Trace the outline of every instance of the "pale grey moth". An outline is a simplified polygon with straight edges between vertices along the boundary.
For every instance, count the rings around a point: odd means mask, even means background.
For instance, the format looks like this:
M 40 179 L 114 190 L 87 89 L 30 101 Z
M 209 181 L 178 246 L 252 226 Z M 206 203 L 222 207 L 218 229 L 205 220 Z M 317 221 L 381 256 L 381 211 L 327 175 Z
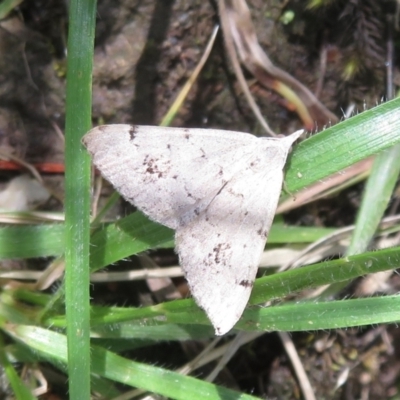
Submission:
M 122 125 L 105 125 L 94 128 L 84 136 L 83 143 L 93 158 L 94 164 L 123 197 L 155 221 L 175 230 L 175 241 L 179 259 L 194 298 L 198 305 L 204 309 L 218 336 L 228 332 L 240 318 L 247 304 L 256 275 L 260 258 L 274 217 L 282 186 L 284 167 L 291 145 L 303 132 L 299 131 L 283 138 L 259 138 L 246 133 L 208 129 L 193 129 Z

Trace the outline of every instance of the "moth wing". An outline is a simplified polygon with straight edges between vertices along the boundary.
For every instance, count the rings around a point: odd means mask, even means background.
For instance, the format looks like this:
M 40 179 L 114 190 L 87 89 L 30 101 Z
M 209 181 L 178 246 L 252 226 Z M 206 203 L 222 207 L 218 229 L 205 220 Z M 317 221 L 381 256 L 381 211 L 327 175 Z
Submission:
M 264 145 L 260 141 L 260 145 L 248 161 L 245 167 L 229 181 L 215 197 L 204 211 L 188 224 L 177 229 L 176 234 L 176 244 L 182 267 L 185 273 L 192 293 L 198 305 L 205 310 L 215 329 L 217 335 L 221 335 L 229 331 L 240 318 L 247 304 L 257 272 L 260 259 L 274 216 L 281 190 L 283 178 L 283 170 L 290 144 L 287 148 L 271 146 L 270 141 Z
M 122 125 L 104 125 L 93 129 L 81 140 L 93 158 L 93 162 L 103 175 L 124 198 L 136 206 L 152 219 L 173 229 L 195 218 L 200 214 L 228 180 L 238 173 L 245 158 L 258 148 L 260 139 L 248 134 L 236 132 L 217 130 L 193 129 Z
M 214 326 L 217 334 L 221 335 L 230 330 L 240 317 L 247 303 L 256 274 L 260 257 L 274 216 L 282 184 L 283 169 L 291 144 L 302 134 L 301 130 L 283 139 L 261 138 L 238 132 L 214 130 L 167 128 L 122 125 L 107 125 L 94 128 L 81 140 L 93 157 L 93 161 L 104 177 L 128 200 L 154 220 L 176 230 L 176 243 L 181 263 L 196 301 L 206 312 Z

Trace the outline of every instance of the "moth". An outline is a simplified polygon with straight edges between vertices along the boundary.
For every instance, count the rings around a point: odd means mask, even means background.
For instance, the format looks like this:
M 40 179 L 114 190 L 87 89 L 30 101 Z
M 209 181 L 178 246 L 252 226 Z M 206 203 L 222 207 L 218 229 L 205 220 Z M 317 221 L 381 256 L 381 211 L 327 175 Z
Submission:
M 260 260 L 275 213 L 283 182 L 283 170 L 290 148 L 303 131 L 298 131 L 284 138 L 259 138 L 247 133 L 209 129 L 194 129 L 123 125 L 103 125 L 93 129 L 84 136 L 82 142 L 92 156 L 93 162 L 102 174 L 122 196 L 155 221 L 175 230 L 175 243 L 179 259 L 195 301 L 206 313 L 215 329 L 216 335 L 222 335 L 229 331 L 241 317 L 250 296 Z

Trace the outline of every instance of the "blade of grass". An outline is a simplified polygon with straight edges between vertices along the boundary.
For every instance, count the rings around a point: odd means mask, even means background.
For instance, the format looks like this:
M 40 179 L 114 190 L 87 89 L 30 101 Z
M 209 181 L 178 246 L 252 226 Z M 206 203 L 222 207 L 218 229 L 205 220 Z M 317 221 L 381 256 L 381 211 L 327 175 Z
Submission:
M 173 246 L 173 232 L 168 229 L 154 223 L 138 211 L 112 224 L 104 225 L 94 233 L 91 242 L 91 265 L 97 269 L 133 254 L 145 251 L 152 248 Z M 0 227 L 0 259 L 45 257 L 62 255 L 65 248 L 65 225 L 60 223 L 43 225 L 21 226 L 12 226 Z M 329 228 L 299 227 L 276 224 L 272 227 L 269 237 L 269 243 L 305 243 L 312 242 L 335 231 L 335 229 Z
M 150 248 L 163 247 L 173 247 L 173 231 L 165 227 L 151 221 L 140 212 L 135 212 L 126 217 L 119 220 L 116 223 L 108 225 L 94 233 L 91 240 L 91 268 L 92 272 L 100 268 L 136 253 L 147 250 Z
M 2 19 L 6 18 L 9 13 L 23 1 L 24 0 L 3 0 L 0 4 L 0 19 Z
M 377 156 L 373 165 L 372 170 L 364 191 L 362 200 L 350 245 L 347 251 L 347 255 L 351 255 L 358 254 L 366 250 L 371 240 L 377 229 L 390 200 L 400 172 L 400 146 L 398 145 L 382 153 Z
M 92 67 L 94 47 L 94 37 L 96 6 L 96 0 L 71 0 L 69 10 L 68 56 L 67 65 L 66 120 L 65 179 L 65 231 L 66 253 L 65 295 L 68 342 L 68 349 L 69 395 L 71 400 L 90 399 L 90 331 L 89 280 L 89 245 L 90 229 L 89 225 L 90 195 L 90 161 L 88 155 L 81 145 L 81 137 L 91 128 L 91 101 Z
M 253 305 L 262 304 L 275 299 L 279 299 L 299 291 L 337 282 L 346 281 L 370 273 L 388 270 L 395 268 L 400 264 L 400 248 L 392 248 L 379 251 L 352 256 L 337 260 L 328 261 L 264 277 L 256 280 L 249 303 Z M 129 321 L 141 321 L 147 325 L 158 325 L 164 322 L 178 324 L 209 324 L 204 312 L 196 306 L 193 300 L 186 299 L 167 302 L 150 307 L 136 308 L 100 307 L 93 308 L 91 321 L 93 327 L 108 324 L 116 324 Z M 65 316 L 49 317 L 44 323 L 47 325 L 62 328 L 66 326 Z M 251 311 L 246 309 L 244 313 L 244 317 Z M 115 331 L 118 331 L 118 327 L 114 326 Z M 158 334 L 155 330 L 154 334 Z
M 14 342 L 13 344 L 5 347 L 6 356 L 11 363 L 23 363 L 36 364 L 41 362 L 46 363 L 47 361 L 47 357 L 43 357 L 33 349 L 20 342 Z M 92 391 L 96 393 L 100 398 L 112 399 L 122 393 L 118 390 L 117 390 L 111 381 L 101 377 L 92 375 L 91 380 Z M 67 374 L 67 366 L 59 361 L 55 366 L 64 373 Z M 109 339 L 107 343 L 111 343 Z
M 165 369 L 131 361 L 94 345 L 92 351 L 92 369 L 93 373 L 121 383 L 163 395 L 173 399 L 220 400 L 254 400 L 258 398 L 193 378 L 181 375 Z M 63 335 L 42 328 L 29 326 L 9 326 L 8 331 L 14 338 L 24 343 L 43 355 L 47 356 L 50 362 L 55 361 L 67 363 L 66 339 Z
M 390 200 L 400 172 L 400 146 L 397 145 L 392 148 L 377 155 L 375 160 L 363 194 L 361 205 L 358 212 L 354 231 L 351 237 L 351 242 L 345 254 L 350 255 L 359 254 L 366 250 L 377 229 Z M 337 294 L 350 282 L 345 281 L 330 286 L 321 294 L 320 298 L 328 298 Z
M 317 329 L 349 327 L 381 322 L 395 322 L 400 320 L 400 296 L 390 296 L 388 297 L 350 300 L 322 303 L 307 302 L 273 307 L 248 310 L 245 317 L 239 325 L 243 329 L 254 329 L 255 324 L 259 330 L 307 331 Z M 93 362 L 93 372 L 110 379 L 177 399 L 197 398 L 221 399 L 250 399 L 255 397 L 248 396 L 188 377 L 183 376 L 167 370 L 129 361 L 97 346 L 93 346 L 92 352 Z M 38 352 L 41 356 L 58 365 L 67 362 L 66 341 L 63 335 L 39 327 L 10 325 L 5 327 L 9 334 Z
M 31 393 L 31 392 L 21 379 L 13 366 L 9 361 L 6 355 L 5 350 L 3 336 L 1 333 L 0 338 L 0 364 L 4 369 L 4 371 L 11 386 L 16 399 L 19 400 L 34 400 L 35 398 Z
M 173 341 L 201 340 L 214 338 L 214 331 L 210 325 L 195 325 L 161 324 L 152 323 L 150 324 L 143 324 L 142 321 L 121 323 L 116 326 L 112 324 L 100 325 L 92 327 L 92 336 L 98 338 L 128 339 L 133 340 L 146 338 L 146 340 L 150 340 L 157 342 L 162 340 Z
M 41 257 L 54 256 L 63 254 L 65 246 L 64 237 L 65 225 L 56 223 L 58 224 L 24 226 L 8 226 L 0 228 L 0 259 Z
M 289 303 L 280 306 L 256 307 L 247 308 L 235 328 L 240 330 L 259 331 L 296 331 L 319 330 L 338 328 L 347 328 L 373 324 L 388 323 L 395 323 L 400 321 L 400 295 L 371 298 L 317 302 L 308 301 L 303 302 Z M 210 325 L 201 309 L 185 314 L 172 312 L 167 315 L 166 328 L 183 320 L 188 323 L 192 322 L 193 328 L 202 325 Z M 147 337 L 157 340 L 171 340 L 170 336 L 159 329 L 153 330 L 152 322 L 145 318 L 140 324 L 148 324 L 146 332 L 150 335 Z M 127 334 L 126 339 L 135 330 L 125 329 L 122 323 L 121 335 Z M 115 331 L 112 335 L 118 335 L 119 326 L 114 325 Z M 204 339 L 210 337 L 208 331 L 203 331 Z M 186 325 L 180 325 L 183 329 Z
M 360 160 L 393 146 L 400 141 L 400 99 L 395 99 L 346 120 L 311 137 L 295 147 L 288 163 L 285 181 L 288 191 L 292 193 L 342 170 Z
M 288 331 L 288 332 L 332 329 L 336 329 L 363 326 L 372 324 L 391 323 L 398 323 L 400 320 L 400 296 L 393 296 L 320 302 L 301 302 L 291 303 L 279 306 L 254 309 L 249 309 L 237 325 L 237 327 L 243 330 L 260 331 Z
M 176 333 L 179 338 L 192 338 L 191 328 L 185 329 L 190 324 L 199 336 L 210 337 L 209 323 L 203 311 L 198 308 L 192 300 L 180 300 L 160 304 L 155 306 L 139 308 L 93 307 L 91 318 L 93 333 L 96 337 L 135 338 L 145 333 L 147 339 L 160 340 L 171 340 Z M 379 251 L 350 256 L 340 260 L 334 260 L 264 277 L 257 280 L 250 301 L 252 305 L 263 303 L 289 295 L 301 290 L 313 288 L 321 285 L 343 281 L 366 274 L 395 268 L 400 262 L 400 248 L 392 248 Z M 398 315 L 396 307 L 392 308 L 385 314 L 385 309 L 378 310 L 374 307 L 374 313 L 369 312 L 377 298 L 372 298 L 370 303 L 353 303 L 337 301 L 335 306 L 328 306 L 329 302 L 321 303 L 304 302 L 293 305 L 292 309 L 288 309 L 287 319 L 278 319 L 285 308 L 271 306 L 266 309 L 251 307 L 245 311 L 240 327 L 244 329 L 279 329 L 286 330 L 293 318 L 290 313 L 303 316 L 297 320 L 303 323 L 290 325 L 290 330 L 317 329 L 327 329 L 332 327 L 330 320 L 335 317 L 335 312 L 342 312 L 343 320 L 335 320 L 335 327 L 357 326 L 365 323 L 369 324 L 397 321 Z M 29 321 L 35 321 L 36 313 L 33 308 L 15 302 L 11 296 L 13 292 L 8 297 L 3 292 L 0 304 L 0 316 L 14 325 L 21 324 L 29 324 Z M 64 315 L 57 317 L 52 317 L 42 321 L 45 325 L 62 328 L 68 326 Z M 303 324 L 312 313 L 323 313 L 324 306 L 333 315 L 313 321 L 312 325 Z M 344 309 L 351 307 L 353 315 L 346 315 Z M 208 325 L 205 331 L 193 324 Z M 324 304 L 315 309 L 313 304 Z M 400 299 L 400 297 L 391 297 L 392 304 L 394 299 Z M 263 319 L 264 313 L 268 313 L 268 318 Z
M 145 251 L 152 248 L 162 248 L 173 247 L 173 231 L 163 226 L 150 221 L 146 216 L 139 212 L 135 212 L 126 217 L 119 220 L 113 224 L 107 225 L 92 235 L 91 244 L 91 268 L 93 272 L 103 267 L 134 254 Z M 276 224 L 272 226 L 269 243 L 310 242 L 332 232 L 332 229 L 296 227 L 289 227 Z

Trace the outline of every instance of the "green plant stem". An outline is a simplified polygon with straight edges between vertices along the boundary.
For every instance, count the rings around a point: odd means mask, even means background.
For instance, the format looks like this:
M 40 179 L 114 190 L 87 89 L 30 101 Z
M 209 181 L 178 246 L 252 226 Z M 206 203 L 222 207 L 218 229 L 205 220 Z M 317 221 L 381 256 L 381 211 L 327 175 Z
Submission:
M 90 232 L 89 225 L 90 191 L 89 157 L 81 144 L 81 136 L 91 128 L 91 94 L 93 51 L 96 7 L 96 0 L 71 0 L 69 11 L 69 25 L 66 104 L 66 138 L 65 161 L 65 186 L 66 190 L 65 203 L 65 229 L 66 251 L 65 255 L 66 265 L 65 285 L 66 291 L 65 295 L 67 324 L 68 348 L 69 398 L 73 400 L 90 398 L 90 338 L 89 273 L 89 242 Z

